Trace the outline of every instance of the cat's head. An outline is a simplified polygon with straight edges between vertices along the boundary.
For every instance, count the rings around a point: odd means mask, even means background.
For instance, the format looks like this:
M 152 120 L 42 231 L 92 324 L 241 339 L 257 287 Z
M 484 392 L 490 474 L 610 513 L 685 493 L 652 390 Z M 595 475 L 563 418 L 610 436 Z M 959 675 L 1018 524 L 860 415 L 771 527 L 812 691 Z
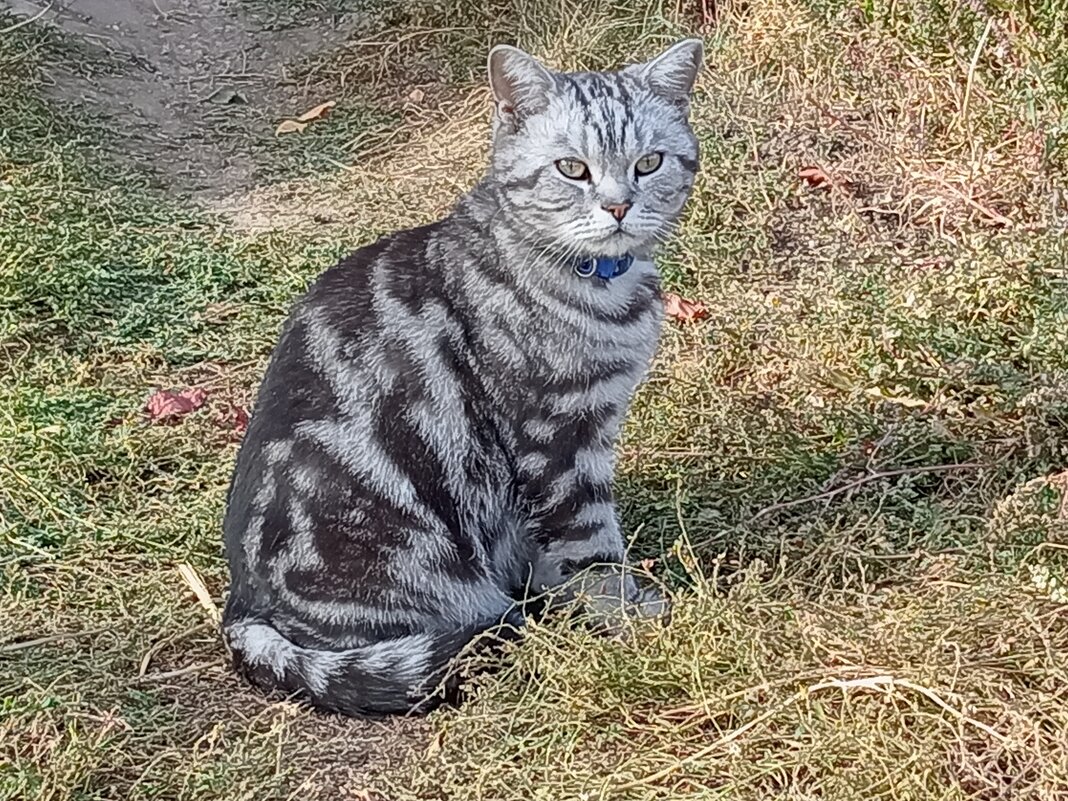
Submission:
M 519 223 L 531 248 L 553 247 L 583 257 L 647 253 L 672 230 L 691 190 L 698 164 L 698 145 L 689 122 L 689 97 L 701 66 L 703 47 L 699 39 L 681 41 L 651 61 L 608 73 L 560 73 L 548 69 L 527 53 L 510 46 L 496 46 L 489 55 L 489 76 L 496 104 L 492 157 L 489 174 L 513 223 Z

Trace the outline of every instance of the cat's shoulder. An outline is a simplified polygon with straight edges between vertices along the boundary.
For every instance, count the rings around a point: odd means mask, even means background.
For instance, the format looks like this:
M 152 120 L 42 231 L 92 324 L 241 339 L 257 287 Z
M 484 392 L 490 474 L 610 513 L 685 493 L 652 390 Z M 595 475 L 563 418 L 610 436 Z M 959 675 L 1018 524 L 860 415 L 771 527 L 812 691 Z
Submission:
M 344 280 L 352 278 L 353 274 L 368 272 L 376 263 L 385 262 L 416 268 L 426 259 L 428 245 L 442 228 L 442 221 L 433 223 L 388 234 L 343 256 L 339 261 L 320 276 L 320 281 Z
M 388 234 L 347 254 L 317 277 L 305 294 L 301 306 L 306 307 L 332 306 L 339 302 L 349 304 L 360 298 L 366 299 L 377 292 L 383 291 L 407 293 L 423 281 L 429 272 L 431 244 L 440 233 L 443 222 L 433 223 Z

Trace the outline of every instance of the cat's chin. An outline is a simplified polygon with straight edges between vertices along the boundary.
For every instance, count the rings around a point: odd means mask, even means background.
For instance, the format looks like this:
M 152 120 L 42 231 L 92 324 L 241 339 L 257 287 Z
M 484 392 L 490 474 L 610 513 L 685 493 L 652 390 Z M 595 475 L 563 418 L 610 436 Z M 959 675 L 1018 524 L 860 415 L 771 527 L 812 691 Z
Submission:
M 590 257 L 618 257 L 629 254 L 634 255 L 647 252 L 650 248 L 650 243 L 643 237 L 637 236 L 624 230 L 617 229 L 601 237 L 592 239 L 585 243 L 585 249 Z

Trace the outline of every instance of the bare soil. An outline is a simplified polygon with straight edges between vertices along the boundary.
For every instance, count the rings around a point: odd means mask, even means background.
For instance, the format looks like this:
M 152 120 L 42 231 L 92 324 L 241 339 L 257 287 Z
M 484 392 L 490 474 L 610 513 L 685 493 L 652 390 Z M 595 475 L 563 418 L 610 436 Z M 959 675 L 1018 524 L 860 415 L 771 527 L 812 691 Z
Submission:
M 32 17 L 55 28 L 87 55 L 79 70 L 54 65 L 48 72 L 52 96 L 61 103 L 77 103 L 114 121 L 129 138 L 128 146 L 114 156 L 151 170 L 170 189 L 208 202 L 252 188 L 255 166 L 252 138 L 269 134 L 282 116 L 298 114 L 317 100 L 292 77 L 293 65 L 313 54 L 329 52 L 361 25 L 361 15 L 311 12 L 302 24 L 275 30 L 266 29 L 236 0 L 0 0 L 0 5 L 28 23 Z

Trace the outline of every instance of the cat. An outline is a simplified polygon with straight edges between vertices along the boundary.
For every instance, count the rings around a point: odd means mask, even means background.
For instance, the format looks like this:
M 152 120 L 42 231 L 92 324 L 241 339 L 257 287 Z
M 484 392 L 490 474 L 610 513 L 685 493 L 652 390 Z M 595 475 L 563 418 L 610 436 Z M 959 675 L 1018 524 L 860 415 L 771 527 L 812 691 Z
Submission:
M 704 55 L 699 39 L 681 41 L 649 62 L 605 73 L 556 73 L 519 49 L 501 45 L 489 52 L 488 71 L 495 107 L 490 162 L 484 178 L 440 222 L 397 233 L 357 250 L 320 276 L 293 309 L 270 360 L 233 473 L 223 529 L 232 582 L 222 628 L 236 668 L 257 686 L 296 695 L 323 709 L 361 717 L 422 710 L 453 657 L 481 632 L 499 625 L 522 626 L 526 599 L 550 589 L 583 602 L 610 627 L 614 615 L 660 615 L 666 605 L 653 589 L 641 589 L 625 564 L 625 546 L 613 500 L 614 449 L 622 420 L 656 349 L 663 312 L 653 250 L 675 228 L 698 170 L 698 143 L 689 122 L 690 98 Z

